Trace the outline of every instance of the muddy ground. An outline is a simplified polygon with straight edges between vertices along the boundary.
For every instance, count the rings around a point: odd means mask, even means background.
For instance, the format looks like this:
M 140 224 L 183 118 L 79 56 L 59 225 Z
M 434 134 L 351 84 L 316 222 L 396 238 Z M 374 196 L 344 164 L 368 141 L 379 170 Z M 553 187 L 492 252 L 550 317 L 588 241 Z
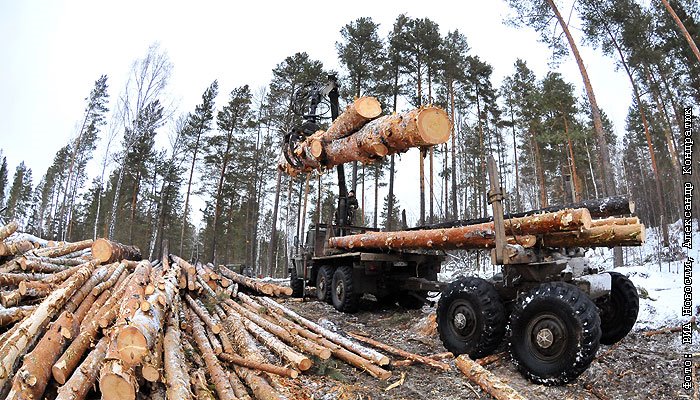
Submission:
M 640 332 L 633 332 L 615 346 L 600 345 L 598 357 L 576 381 L 568 385 L 551 387 L 531 383 L 522 377 L 508 357 L 486 367 L 492 372 L 527 398 L 556 400 L 605 399 L 675 399 L 692 398 L 692 393 L 682 390 L 682 367 L 679 352 L 680 334 L 664 334 L 647 337 Z M 394 368 L 392 377 L 387 381 L 381 381 L 332 357 L 309 374 L 302 376 L 295 397 L 302 398 L 331 400 L 338 399 L 440 399 L 491 399 L 477 385 L 470 383 L 453 365 L 453 372 L 444 372 L 421 365 Z M 377 308 L 372 301 L 363 301 L 362 311 L 351 315 L 338 312 L 331 305 L 307 299 L 304 303 L 288 300 L 284 304 L 310 319 L 340 331 L 364 333 L 375 339 L 418 354 L 429 355 L 446 351 L 436 334 L 426 336 L 424 327 L 430 315 L 435 313 L 435 308 L 426 306 L 421 310 L 405 310 L 397 306 L 389 308 Z M 385 390 L 390 384 L 400 380 L 402 372 L 405 376 L 403 384 L 389 390 Z M 507 346 L 503 343 L 498 351 L 507 351 Z M 700 369 L 700 359 L 695 358 L 696 365 Z

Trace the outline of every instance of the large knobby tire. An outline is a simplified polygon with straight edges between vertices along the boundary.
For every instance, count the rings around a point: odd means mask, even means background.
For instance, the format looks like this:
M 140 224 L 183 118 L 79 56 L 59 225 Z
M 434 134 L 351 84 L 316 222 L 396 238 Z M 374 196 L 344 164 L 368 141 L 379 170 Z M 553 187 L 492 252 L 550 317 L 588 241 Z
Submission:
M 592 361 L 598 349 L 601 332 L 598 311 L 595 305 L 585 293 L 573 285 L 561 282 L 543 283 L 519 298 L 512 312 L 508 329 L 511 355 L 523 375 L 534 382 L 549 385 L 558 385 L 568 383 L 583 373 Z
M 504 307 L 494 286 L 483 279 L 474 277 L 465 277 L 452 282 L 443 292 L 437 306 L 437 328 L 441 339 L 446 349 L 456 355 L 467 354 L 472 358 L 478 358 L 491 354 L 498 346 L 502 340 L 505 332 L 505 318 Z
M 292 289 L 292 297 L 301 298 L 304 294 L 304 284 L 303 279 L 299 278 L 297 274 L 296 267 L 293 266 L 290 272 L 290 286 Z
M 317 274 L 316 281 L 316 286 L 317 298 L 321 301 L 331 304 L 331 288 L 333 273 L 333 268 L 330 266 L 321 266 Z
M 426 295 L 421 293 L 415 293 L 415 296 L 409 292 L 404 291 L 398 294 L 398 304 L 402 307 L 409 310 L 417 310 L 422 308 L 425 303 L 424 301 L 416 297 L 417 296 L 422 297 L 424 300 L 426 297 Z
M 637 290 L 633 283 L 625 276 L 616 272 L 608 272 L 611 277 L 611 291 L 609 295 L 602 297 L 596 301 L 599 311 L 601 323 L 601 329 L 602 333 L 600 343 L 610 345 L 616 343 L 626 336 L 631 330 L 636 322 L 639 310 L 639 299 Z
M 337 268 L 333 275 L 331 296 L 333 306 L 338 310 L 342 312 L 351 313 L 358 311 L 359 307 L 359 302 L 360 296 L 354 292 L 352 276 L 352 266 L 342 266 Z

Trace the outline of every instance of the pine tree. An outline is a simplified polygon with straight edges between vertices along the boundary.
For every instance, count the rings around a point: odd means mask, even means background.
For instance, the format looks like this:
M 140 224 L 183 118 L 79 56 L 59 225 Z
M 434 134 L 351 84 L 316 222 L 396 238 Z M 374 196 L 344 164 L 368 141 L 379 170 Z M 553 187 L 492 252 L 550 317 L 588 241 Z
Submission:
M 214 116 L 214 102 L 218 92 L 218 82 L 215 80 L 205 91 L 202 96 L 202 103 L 196 106 L 194 113 L 189 115 L 188 126 L 184 132 L 187 145 L 188 153 L 192 154 L 184 208 L 183 217 L 186 223 L 189 216 L 189 201 L 194 172 L 196 166 L 198 161 L 198 154 L 202 145 L 206 139 L 205 135 L 211 128 L 210 124 Z M 180 254 L 184 254 L 183 252 L 185 240 L 185 230 L 186 224 L 183 224 L 180 235 L 179 250 Z
M 2 156 L 2 160 L 0 162 L 0 210 L 2 209 L 5 201 L 5 194 L 7 189 L 8 177 L 8 170 L 6 158 L 5 156 Z M 0 155 L 2 154 L 0 150 Z
M 25 163 L 22 161 L 16 168 L 12 183 L 8 197 L 5 214 L 7 220 L 17 220 L 21 230 L 25 228 L 31 212 L 32 200 L 32 173 L 31 169 L 26 167 Z

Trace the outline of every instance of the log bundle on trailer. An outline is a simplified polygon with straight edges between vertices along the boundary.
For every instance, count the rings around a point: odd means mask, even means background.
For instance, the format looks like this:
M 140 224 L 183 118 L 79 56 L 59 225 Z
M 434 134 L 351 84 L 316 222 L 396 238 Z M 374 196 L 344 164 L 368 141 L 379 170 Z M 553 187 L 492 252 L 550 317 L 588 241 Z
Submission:
M 558 248 L 563 247 L 593 247 L 638 246 L 645 241 L 645 227 L 635 218 L 610 218 L 599 220 L 592 220 L 589 208 L 579 208 L 540 213 L 526 213 L 521 217 L 511 217 L 504 220 L 506 238 L 509 244 L 518 244 L 525 248 L 533 247 L 538 244 L 544 247 Z M 369 250 L 446 249 L 478 249 L 493 248 L 495 244 L 494 222 L 482 222 L 476 224 L 444 228 L 387 232 L 368 232 L 361 234 L 329 238 L 328 247 L 349 250 L 365 249 Z
M 448 140 L 451 130 L 449 118 L 445 111 L 437 107 L 422 107 L 403 113 L 388 115 L 377 118 L 381 112 L 378 101 L 372 98 L 359 98 L 333 122 L 327 131 L 319 131 L 309 136 L 292 150 L 298 165 L 291 165 L 284 156 L 280 159 L 279 168 L 284 172 L 292 176 L 316 170 L 322 170 L 346 163 L 356 161 L 370 163 L 391 154 L 404 152 L 414 147 L 430 146 L 444 143 Z

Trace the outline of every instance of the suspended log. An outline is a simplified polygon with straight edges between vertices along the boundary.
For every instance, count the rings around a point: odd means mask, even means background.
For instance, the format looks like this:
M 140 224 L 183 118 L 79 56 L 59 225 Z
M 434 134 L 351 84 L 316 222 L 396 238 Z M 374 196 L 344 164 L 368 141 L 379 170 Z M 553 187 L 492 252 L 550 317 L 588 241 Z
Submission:
M 59 384 L 64 384 L 73 372 L 80 360 L 91 344 L 96 338 L 99 331 L 99 327 L 98 320 L 105 318 L 110 325 L 116 316 L 118 311 L 118 305 L 129 282 L 125 274 L 123 280 L 112 294 L 108 289 L 104 291 L 91 307 L 79 328 L 79 333 L 64 352 L 52 366 L 51 371 L 53 377 Z
M 143 302 L 130 318 L 128 325 L 122 326 L 117 329 L 116 344 L 117 350 L 122 361 L 127 364 L 132 365 L 140 363 L 144 355 L 152 349 L 163 329 L 166 312 L 178 290 L 177 285 L 176 269 L 164 266 L 162 280 L 164 290 L 155 288 L 153 293 L 144 300 L 150 306 L 144 311 Z
M 449 371 L 451 369 L 449 364 L 431 359 L 431 358 L 408 352 L 404 350 L 397 348 L 370 338 L 352 333 L 347 333 L 357 340 L 368 344 L 377 348 L 399 356 L 408 359 L 445 371 Z
M 380 102 L 374 97 L 367 96 L 356 99 L 353 103 L 348 105 L 346 109 L 334 120 L 324 134 L 315 139 L 325 142 L 328 142 L 348 136 L 362 128 L 368 122 L 380 116 L 382 111 Z
M 330 238 L 328 242 L 329 247 L 349 249 L 448 249 L 486 248 L 495 246 L 495 235 L 493 222 L 452 228 L 413 231 L 381 232 L 368 232 L 361 234 Z M 532 235 L 552 232 L 571 231 L 590 227 L 591 219 L 588 209 L 574 209 L 505 220 L 506 234 L 511 235 Z M 509 239 L 509 243 L 533 246 L 534 237 L 529 236 L 516 236 Z
M 85 359 L 64 385 L 59 388 L 57 395 L 56 400 L 79 400 L 84 399 L 92 388 L 100 370 L 100 366 L 104 360 L 108 345 L 108 337 L 103 337 Z
M 34 245 L 30 242 L 25 240 L 24 241 L 8 242 L 0 242 L 0 256 L 9 256 L 13 255 L 22 254 L 30 250 L 34 249 Z
M 292 320 L 337 344 L 350 350 L 379 365 L 385 365 L 389 364 L 389 358 L 378 352 L 363 346 L 355 342 L 336 333 L 324 328 L 317 324 L 303 317 L 291 310 L 268 298 L 261 297 L 256 300 L 269 307 L 280 311 Z
M 5 348 L 5 352 L 0 360 L 0 387 L 4 385 L 18 356 L 40 331 L 47 321 L 49 321 L 65 304 L 70 298 L 90 277 L 94 269 L 94 263 L 86 263 L 76 273 L 63 283 L 45 299 L 41 302 L 35 311 L 21 322 L 16 325 L 20 327 L 6 340 L 13 345 Z
M 202 323 L 191 310 L 188 314 L 190 323 L 192 327 L 192 333 L 198 348 L 200 351 L 206 365 L 208 373 L 214 384 L 219 399 L 235 399 L 236 397 L 227 375 L 218 360 L 214 354 L 206 335 L 204 327 Z
M 369 122 L 352 135 L 334 140 L 325 143 L 311 136 L 300 147 L 299 152 L 295 151 L 303 165 L 302 169 L 297 169 L 283 161 L 280 165 L 280 169 L 292 176 L 318 168 L 327 168 L 353 161 L 368 163 L 394 153 L 405 151 L 413 147 L 429 146 L 446 142 L 450 134 L 450 125 L 449 118 L 444 110 L 436 107 L 417 108 L 405 113 L 384 116 Z
M 631 225 L 640 224 L 640 221 L 638 217 L 611 217 L 609 218 L 601 219 L 597 219 L 592 221 L 591 227 L 595 227 L 611 225 Z
M 480 365 L 472 360 L 466 355 L 460 355 L 455 360 L 455 364 L 468 379 L 481 387 L 486 392 L 498 400 L 525 400 L 525 398 L 508 385 L 504 383 L 498 378 Z
M 163 340 L 164 362 L 164 372 L 167 391 L 165 396 L 169 399 L 178 399 L 187 400 L 192 398 L 186 366 L 185 356 L 182 349 L 181 343 L 182 339 L 178 320 L 179 316 L 175 309 L 182 309 L 179 300 L 179 296 L 175 296 L 172 309 L 168 314 L 164 339 Z
M 257 313 L 257 311 L 252 311 L 243 307 L 231 300 L 226 300 L 224 303 L 234 308 L 237 312 L 273 334 L 288 344 L 294 346 L 303 351 L 316 356 L 324 360 L 330 358 L 331 354 L 330 350 L 313 342 L 298 336 L 298 332 L 291 332 L 267 320 Z M 261 309 L 262 307 L 250 297 L 240 292 L 239 297 L 253 308 Z
M 542 245 L 546 247 L 604 247 L 627 246 L 641 246 L 645 240 L 645 229 L 643 224 L 637 224 L 633 225 L 610 225 L 594 227 L 577 232 L 562 232 L 542 235 Z
M 120 261 L 125 259 L 128 260 L 141 261 L 141 253 L 137 246 L 130 246 L 110 241 L 103 238 L 98 238 L 92 245 L 92 256 L 104 263 Z
M 11 235 L 18 229 L 18 225 L 17 221 L 12 220 L 9 224 L 0 227 L 0 241 L 4 240 Z
M 241 315 L 241 320 L 246 329 L 260 342 L 284 359 L 291 363 L 296 368 L 302 371 L 306 371 L 313 365 L 313 361 L 304 355 L 298 352 L 286 345 L 280 340 L 250 320 Z M 224 303 L 224 307 L 229 307 L 228 312 L 238 312 L 228 304 Z
M 22 306 L 10 308 L 7 308 L 0 310 L 0 326 L 5 326 L 13 323 L 18 321 L 31 314 L 37 307 L 35 304 L 30 306 Z
M 22 365 L 15 376 L 8 398 L 29 400 L 40 398 L 49 382 L 51 375 L 51 368 L 55 361 L 61 356 L 68 341 L 77 336 L 81 322 L 96 299 L 91 290 L 111 272 L 110 267 L 104 266 L 94 272 L 86 282 L 71 297 L 64 307 L 64 311 L 50 326 L 41 339 L 29 353 L 24 356 Z
M 93 244 L 93 240 L 90 239 L 81 241 L 78 242 L 65 244 L 54 248 L 48 248 L 36 251 L 36 254 L 39 256 L 52 258 L 53 257 L 58 257 L 68 255 L 75 252 L 82 250 L 87 249 Z
M 270 283 L 261 281 L 257 279 L 250 278 L 243 275 L 237 273 L 231 270 L 226 267 L 222 266 L 221 271 L 222 275 L 230 279 L 234 282 L 253 290 L 266 295 L 270 296 L 274 295 L 274 286 Z

